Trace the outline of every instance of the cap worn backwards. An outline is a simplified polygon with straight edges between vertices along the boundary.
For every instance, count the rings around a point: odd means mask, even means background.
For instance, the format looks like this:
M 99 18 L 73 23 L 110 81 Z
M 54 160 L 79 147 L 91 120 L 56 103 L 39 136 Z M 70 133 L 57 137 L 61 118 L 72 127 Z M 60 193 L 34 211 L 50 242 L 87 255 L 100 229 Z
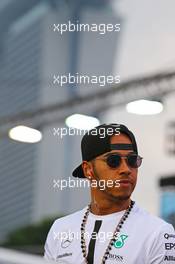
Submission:
M 121 149 L 132 150 L 136 153 L 138 154 L 137 146 L 135 138 L 133 134 L 125 125 L 119 124 L 103 124 L 101 125 L 96 127 L 87 132 L 83 137 L 81 142 L 81 146 L 82 160 L 85 161 L 89 161 L 104 153 L 108 152 L 114 149 Z M 121 133 L 126 134 L 131 140 L 132 144 L 111 144 L 110 141 L 111 136 L 115 135 L 119 135 Z M 85 178 L 84 173 L 82 168 L 82 164 L 80 164 L 73 172 L 72 174 L 74 177 Z

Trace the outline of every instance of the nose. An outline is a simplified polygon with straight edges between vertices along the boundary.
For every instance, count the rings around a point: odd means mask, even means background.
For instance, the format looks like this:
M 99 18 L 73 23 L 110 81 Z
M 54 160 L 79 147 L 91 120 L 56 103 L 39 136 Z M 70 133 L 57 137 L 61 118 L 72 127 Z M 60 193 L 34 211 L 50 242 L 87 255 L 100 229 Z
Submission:
M 128 165 L 126 160 L 123 156 L 121 159 L 121 163 L 119 167 L 119 174 L 128 175 L 131 173 L 131 169 Z

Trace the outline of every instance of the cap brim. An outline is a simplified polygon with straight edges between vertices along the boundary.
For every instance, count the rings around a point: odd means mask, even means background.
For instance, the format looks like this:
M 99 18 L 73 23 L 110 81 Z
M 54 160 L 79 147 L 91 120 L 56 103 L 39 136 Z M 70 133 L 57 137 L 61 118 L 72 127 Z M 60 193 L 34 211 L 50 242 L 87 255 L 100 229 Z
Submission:
M 84 173 L 82 168 L 82 164 L 78 166 L 72 173 L 73 176 L 76 177 L 81 178 L 85 178 Z

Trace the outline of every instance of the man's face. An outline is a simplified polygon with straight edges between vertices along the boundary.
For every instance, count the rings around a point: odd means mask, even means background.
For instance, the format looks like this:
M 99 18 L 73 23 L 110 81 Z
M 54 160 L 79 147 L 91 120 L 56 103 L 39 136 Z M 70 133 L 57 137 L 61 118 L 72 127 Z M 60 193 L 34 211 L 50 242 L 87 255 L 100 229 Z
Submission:
M 137 173 L 138 169 L 137 168 L 133 168 L 128 165 L 126 159 L 122 158 L 120 165 L 116 168 L 111 168 L 106 162 L 106 156 L 111 153 L 114 153 L 126 156 L 130 153 L 134 153 L 133 152 L 132 150 L 113 150 L 109 152 L 99 156 L 91 162 L 92 166 L 93 174 L 93 178 L 97 181 L 102 181 L 106 183 L 105 189 L 101 190 L 101 191 L 105 192 L 109 197 L 121 200 L 127 200 L 131 195 L 136 185 L 137 177 Z M 128 138 L 125 134 L 121 134 L 119 135 L 115 135 L 111 137 L 111 144 L 123 143 L 124 144 L 132 144 L 132 143 L 129 137 Z M 120 187 L 117 180 L 121 180 L 120 185 Z M 107 182 L 109 183 L 113 182 L 113 185 L 109 184 L 107 186 Z M 121 181 L 124 180 L 123 182 Z

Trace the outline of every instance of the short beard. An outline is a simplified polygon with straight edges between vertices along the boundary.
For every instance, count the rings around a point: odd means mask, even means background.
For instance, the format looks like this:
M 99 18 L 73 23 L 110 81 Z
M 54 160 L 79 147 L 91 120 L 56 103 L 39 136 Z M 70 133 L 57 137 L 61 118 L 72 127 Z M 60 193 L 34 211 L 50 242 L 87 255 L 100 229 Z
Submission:
M 118 195 L 120 196 L 115 196 L 111 195 L 111 196 L 116 198 L 114 199 L 120 202 L 127 201 L 129 198 L 130 200 L 130 195 L 124 196 L 122 196 Z
M 130 199 L 130 196 L 132 195 L 124 195 L 126 196 L 116 195 L 116 196 L 112 194 L 109 191 L 108 193 L 108 189 L 101 190 L 99 186 L 100 185 L 96 185 L 99 187 L 97 187 L 99 190 L 104 192 L 111 200 L 112 201 L 118 202 L 118 203 L 126 201 L 129 199 Z M 95 166 L 95 162 L 92 161 L 92 164 L 94 173 L 95 179 L 97 182 L 100 181 L 100 178 L 97 171 Z
M 115 201 L 119 203 L 122 202 L 126 201 L 131 198 L 129 197 L 132 195 L 114 195 L 106 190 L 102 190 L 104 191 L 107 196 L 108 194 L 108 196 L 111 201 Z

